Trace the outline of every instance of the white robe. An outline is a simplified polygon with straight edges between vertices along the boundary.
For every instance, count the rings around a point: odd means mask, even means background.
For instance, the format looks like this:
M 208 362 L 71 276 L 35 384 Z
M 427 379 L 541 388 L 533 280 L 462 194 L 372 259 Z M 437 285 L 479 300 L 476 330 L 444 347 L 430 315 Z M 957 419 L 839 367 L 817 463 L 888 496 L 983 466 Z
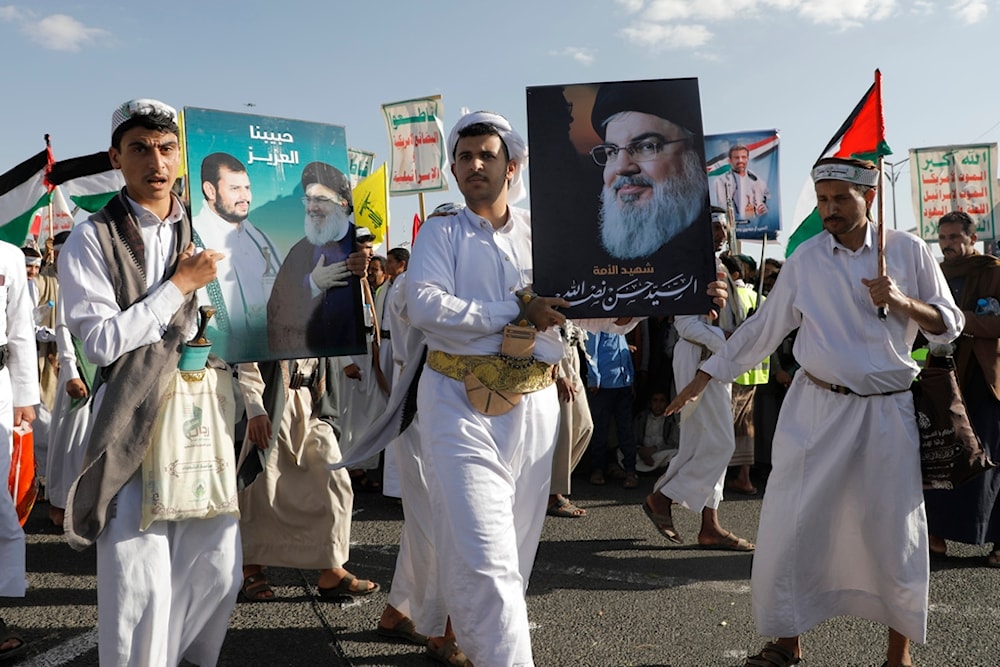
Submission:
M 917 642 L 925 642 L 929 569 L 929 554 L 913 403 L 909 392 L 883 396 L 840 395 L 820 387 L 798 372 L 785 400 L 774 437 L 771 473 L 764 498 L 752 573 L 753 607 L 759 633 L 774 636 L 796 636 L 833 616 L 854 615 L 886 625 Z M 729 381 L 771 354 L 790 331 L 799 326 L 794 352 L 802 368 L 821 380 L 848 387 L 859 394 L 876 394 L 908 388 L 918 369 L 909 355 L 918 327 L 914 321 L 890 308 L 887 320 L 880 321 L 867 289 L 860 281 L 878 274 L 871 226 L 863 247 L 851 252 L 825 232 L 802 244 L 783 266 L 782 276 L 756 315 L 745 322 L 702 369 L 714 377 Z M 931 342 L 945 343 L 957 337 L 964 322 L 938 266 L 925 244 L 910 234 L 888 230 L 886 248 L 888 272 L 902 293 L 936 307 L 942 315 L 947 331 L 937 335 L 924 333 Z

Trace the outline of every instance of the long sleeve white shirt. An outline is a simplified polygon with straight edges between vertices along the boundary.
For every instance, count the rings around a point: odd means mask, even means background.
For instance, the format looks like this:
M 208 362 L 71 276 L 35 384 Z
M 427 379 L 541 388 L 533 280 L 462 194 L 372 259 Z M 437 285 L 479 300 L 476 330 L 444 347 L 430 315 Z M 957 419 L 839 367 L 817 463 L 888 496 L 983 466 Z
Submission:
M 0 293 L 4 298 L 4 326 L 0 327 L 0 345 L 7 344 L 9 354 L 6 367 L 9 371 L 14 407 L 36 406 L 40 401 L 37 354 L 32 313 L 34 304 L 30 303 L 23 253 L 14 245 L 0 241 Z
M 172 317 L 183 304 L 185 297 L 171 281 L 165 281 L 164 277 L 176 238 L 176 224 L 183 216 L 176 199 L 166 220 L 161 220 L 149 210 L 128 199 L 129 204 L 139 222 L 145 245 L 145 272 L 148 291 L 146 297 L 123 311 L 116 301 L 110 271 L 99 245 L 94 221 L 88 220 L 78 225 L 65 243 L 59 257 L 59 274 L 65 302 L 66 323 L 71 333 L 81 340 L 88 358 L 98 366 L 107 366 L 126 353 L 161 340 Z M 192 334 L 196 324 L 193 320 L 188 324 Z
M 793 353 L 800 366 L 821 380 L 849 388 L 860 394 L 875 394 L 908 388 L 919 369 L 909 354 L 919 327 L 911 318 L 890 308 L 886 321 L 879 320 L 867 287 L 860 282 L 877 276 L 877 258 L 873 229 L 869 224 L 865 242 L 857 251 L 848 250 L 826 231 L 801 245 L 782 268 L 782 276 L 755 315 L 738 328 L 718 353 L 705 362 L 701 369 L 720 380 L 730 381 L 771 354 L 791 330 L 799 328 Z M 923 332 L 930 342 L 947 343 L 960 335 L 965 317 L 955 304 L 942 273 L 925 243 L 911 234 L 888 229 L 886 244 L 887 271 L 902 293 L 936 308 L 942 315 L 946 329 L 941 335 Z

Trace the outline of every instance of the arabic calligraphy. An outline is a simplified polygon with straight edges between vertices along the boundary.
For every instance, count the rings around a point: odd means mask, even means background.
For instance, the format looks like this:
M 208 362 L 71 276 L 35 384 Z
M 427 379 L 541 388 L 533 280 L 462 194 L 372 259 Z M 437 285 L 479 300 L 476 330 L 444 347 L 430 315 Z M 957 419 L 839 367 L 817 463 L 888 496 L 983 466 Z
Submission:
M 994 229 L 994 201 L 997 197 L 995 177 L 996 145 L 981 145 L 954 146 L 936 149 L 912 149 L 911 156 L 915 171 L 913 175 L 913 196 L 915 207 L 920 215 L 921 238 L 928 239 L 936 238 L 936 225 L 941 216 L 951 212 L 964 212 L 973 217 L 980 232 Z
M 641 303 L 646 306 L 655 307 L 666 301 L 676 301 L 686 294 L 698 292 L 698 280 L 692 275 L 678 274 L 661 284 L 647 279 L 634 278 L 619 286 L 609 285 L 605 279 L 599 282 L 573 281 L 567 291 L 556 295 L 567 300 L 571 306 L 598 306 L 606 312 Z M 641 273 L 652 273 L 652 267 L 640 267 Z M 603 271 L 605 267 L 595 267 L 595 271 L 599 268 Z
M 380 229 L 385 224 L 382 215 L 372 207 L 371 202 L 372 192 L 367 192 L 361 205 L 356 211 L 356 216 L 368 219 L 374 229 Z
M 432 111 L 428 111 L 428 109 L 423 107 L 416 107 L 414 115 L 408 116 L 404 116 L 400 114 L 394 114 L 389 117 L 394 129 L 404 124 L 420 123 L 435 122 L 437 119 Z
M 272 165 L 279 171 L 279 175 L 283 178 L 283 165 L 288 164 L 299 164 L 299 152 L 293 149 L 287 152 L 283 151 L 284 144 L 294 143 L 294 136 L 289 132 L 282 132 L 262 131 L 259 125 L 249 124 L 249 138 L 265 143 L 267 152 L 266 156 L 261 155 L 258 146 L 258 155 L 254 155 L 254 146 L 248 146 L 248 154 L 247 161 L 248 165 L 258 162 Z
M 415 171 L 402 173 L 394 172 L 392 178 L 393 182 L 398 183 L 422 183 L 428 181 L 437 181 L 441 176 L 441 171 L 436 167 L 432 167 L 429 171 L 421 173 Z
M 648 261 L 643 267 L 622 267 L 618 265 L 610 264 L 606 267 L 601 267 L 594 265 L 592 275 L 604 276 L 625 275 L 629 275 L 652 274 L 656 271 Z

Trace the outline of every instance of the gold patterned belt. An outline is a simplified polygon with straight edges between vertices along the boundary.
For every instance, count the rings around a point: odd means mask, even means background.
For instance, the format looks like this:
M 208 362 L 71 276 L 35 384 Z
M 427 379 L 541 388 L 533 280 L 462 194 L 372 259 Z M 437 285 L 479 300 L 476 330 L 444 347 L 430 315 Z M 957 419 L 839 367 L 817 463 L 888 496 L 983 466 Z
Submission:
M 459 355 L 433 350 L 428 353 L 427 364 L 430 368 L 450 378 L 463 382 L 470 373 L 486 387 L 494 391 L 509 392 L 519 394 L 531 393 L 548 387 L 554 383 L 555 379 L 554 365 L 544 363 L 533 358 L 523 360 L 495 355 Z

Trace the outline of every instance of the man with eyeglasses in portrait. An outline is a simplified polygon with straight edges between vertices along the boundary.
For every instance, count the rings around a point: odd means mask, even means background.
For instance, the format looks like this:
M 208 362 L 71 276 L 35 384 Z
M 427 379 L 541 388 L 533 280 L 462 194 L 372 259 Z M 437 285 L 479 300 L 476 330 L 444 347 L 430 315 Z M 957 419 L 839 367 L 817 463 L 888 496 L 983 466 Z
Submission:
M 203 206 L 193 220 L 195 247 L 217 249 L 226 256 L 218 262 L 216 279 L 198 291 L 199 303 L 215 307 L 215 314 L 208 331 L 217 355 L 225 359 L 243 360 L 266 355 L 266 306 L 282 260 L 280 252 L 269 236 L 248 221 L 252 199 L 251 183 L 245 165 L 237 158 L 227 153 L 217 152 L 204 157 L 201 167 Z
M 305 236 L 291 248 L 280 268 L 267 307 L 268 346 L 272 354 L 287 358 L 332 355 L 364 343 L 364 323 L 356 312 L 361 301 L 360 283 L 348 280 L 352 272 L 348 259 L 355 252 L 356 234 L 352 215 L 351 190 L 347 177 L 338 169 L 323 162 L 313 162 L 305 166 L 302 176 Z
M 601 245 L 614 259 L 627 260 L 649 257 L 687 230 L 697 228 L 696 220 L 708 221 L 708 189 L 703 157 L 699 153 L 701 128 L 696 80 L 671 81 L 671 88 L 653 86 L 648 82 L 622 82 L 602 85 L 597 93 L 591 117 L 592 126 L 603 142 L 589 151 L 596 164 L 603 167 L 603 185 L 599 220 Z

